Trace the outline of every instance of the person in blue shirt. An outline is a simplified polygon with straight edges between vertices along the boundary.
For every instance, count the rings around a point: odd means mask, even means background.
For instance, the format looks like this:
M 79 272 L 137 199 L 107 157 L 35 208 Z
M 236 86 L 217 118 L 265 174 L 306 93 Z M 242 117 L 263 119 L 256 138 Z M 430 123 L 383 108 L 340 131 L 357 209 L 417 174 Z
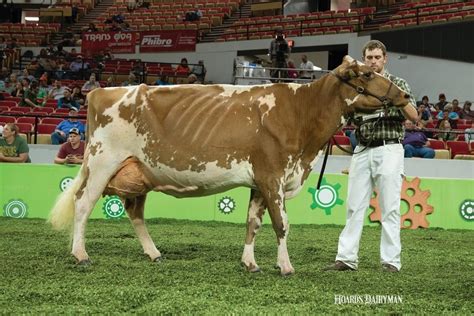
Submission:
M 51 140 L 52 144 L 61 144 L 67 141 L 69 135 L 69 131 L 73 128 L 77 128 L 79 131 L 82 139 L 84 139 L 85 127 L 83 123 L 79 121 L 75 118 L 78 114 L 78 108 L 72 107 L 69 112 L 69 117 L 60 123 L 58 125 L 55 130 L 51 135 Z

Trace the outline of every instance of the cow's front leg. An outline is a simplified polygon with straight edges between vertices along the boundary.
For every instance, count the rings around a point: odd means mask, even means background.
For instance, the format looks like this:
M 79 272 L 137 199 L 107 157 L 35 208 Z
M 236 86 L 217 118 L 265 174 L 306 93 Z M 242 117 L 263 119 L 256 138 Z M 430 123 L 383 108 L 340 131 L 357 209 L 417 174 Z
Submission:
M 263 196 L 271 218 L 273 228 L 276 234 L 278 246 L 277 265 L 280 269 L 282 275 L 286 276 L 294 273 L 294 269 L 291 264 L 287 248 L 287 238 L 289 231 L 289 226 L 288 219 L 285 207 L 285 195 L 283 187 L 283 179 L 278 179 L 280 180 L 264 183 L 259 185 L 259 189 Z
M 149 256 L 152 261 L 159 262 L 161 259 L 161 253 L 156 247 L 152 239 L 147 230 L 144 219 L 144 206 L 146 198 L 146 195 L 142 195 L 137 197 L 131 198 L 125 200 L 125 205 L 129 218 L 143 248 L 144 253 Z
M 255 237 L 262 224 L 262 219 L 265 209 L 264 199 L 261 194 L 257 191 L 252 189 L 249 204 L 247 219 L 247 234 L 246 234 L 244 250 L 242 256 L 241 263 L 246 267 L 247 271 L 252 272 L 260 272 L 260 269 L 257 264 L 255 260 L 254 251 Z

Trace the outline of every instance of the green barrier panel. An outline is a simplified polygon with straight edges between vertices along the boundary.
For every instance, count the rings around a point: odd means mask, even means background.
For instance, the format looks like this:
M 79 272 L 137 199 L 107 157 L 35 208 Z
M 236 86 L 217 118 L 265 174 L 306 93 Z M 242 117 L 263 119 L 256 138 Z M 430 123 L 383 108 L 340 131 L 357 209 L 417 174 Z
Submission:
M 46 218 L 57 197 L 71 182 L 79 170 L 79 166 L 18 164 L 0 164 L 0 204 L 3 216 L 22 218 Z M 425 217 L 430 227 L 465 229 L 474 229 L 474 180 L 456 179 L 436 179 L 430 178 L 414 179 L 410 178 L 405 181 L 414 188 L 407 190 L 407 201 L 402 200 L 401 205 L 402 215 L 410 211 L 417 216 Z M 145 207 L 145 214 L 148 219 L 158 217 L 207 221 L 209 220 L 245 223 L 249 200 L 250 190 L 246 188 L 239 188 L 208 197 L 179 199 L 163 194 L 153 192 L 148 195 Z M 311 174 L 304 187 L 296 197 L 287 201 L 287 208 L 291 224 L 336 224 L 343 225 L 345 221 L 345 202 L 347 194 L 347 175 L 327 174 L 319 191 L 315 189 L 318 178 L 318 174 Z M 98 201 L 91 216 L 93 218 L 118 218 L 126 216 L 122 203 L 115 197 L 104 197 Z M 373 208 L 367 211 L 366 225 L 379 225 L 379 223 L 370 221 L 369 216 Z M 264 216 L 264 222 L 269 223 L 269 216 Z M 430 205 L 433 209 L 432 214 L 424 214 L 429 211 Z

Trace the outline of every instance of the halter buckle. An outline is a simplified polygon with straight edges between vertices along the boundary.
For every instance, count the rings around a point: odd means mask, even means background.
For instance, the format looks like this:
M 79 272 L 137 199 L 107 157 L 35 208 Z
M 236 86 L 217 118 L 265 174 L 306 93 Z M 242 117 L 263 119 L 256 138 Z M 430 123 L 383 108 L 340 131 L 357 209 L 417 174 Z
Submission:
M 360 86 L 358 86 L 357 85 L 356 90 L 359 94 L 363 94 L 365 91 L 364 87 Z

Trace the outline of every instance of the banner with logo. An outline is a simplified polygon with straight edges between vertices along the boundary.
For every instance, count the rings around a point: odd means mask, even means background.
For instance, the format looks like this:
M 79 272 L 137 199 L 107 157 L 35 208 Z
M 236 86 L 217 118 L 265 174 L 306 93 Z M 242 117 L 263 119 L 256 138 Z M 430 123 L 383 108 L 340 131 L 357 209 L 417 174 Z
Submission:
M 95 54 L 108 48 L 111 53 L 135 53 L 135 47 L 137 36 L 136 32 L 85 32 L 82 36 L 82 40 L 81 53 L 87 56 L 91 56 Z
M 160 31 L 149 31 L 141 32 L 140 45 L 140 52 L 143 53 L 154 52 L 177 51 L 194 51 L 196 44 L 196 30 L 162 30 Z

